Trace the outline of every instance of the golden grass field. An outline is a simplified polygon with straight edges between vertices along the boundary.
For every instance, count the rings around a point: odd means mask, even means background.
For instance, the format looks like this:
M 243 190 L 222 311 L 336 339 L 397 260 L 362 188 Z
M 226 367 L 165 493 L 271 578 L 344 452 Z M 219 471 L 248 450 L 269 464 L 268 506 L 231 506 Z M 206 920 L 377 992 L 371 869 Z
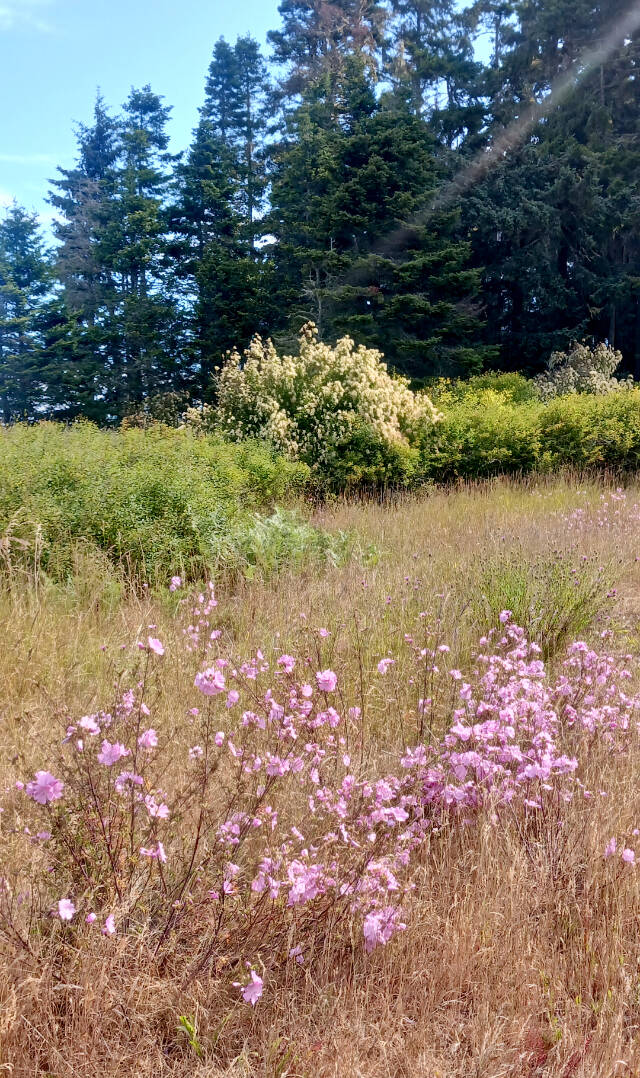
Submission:
M 602 859 L 608 838 L 640 827 L 640 744 L 623 755 L 594 750 L 584 764 L 589 787 L 607 794 L 588 806 L 577 798 L 567 806 L 564 827 L 524 840 L 517 827 L 496 829 L 481 817 L 473 827 L 443 826 L 422 851 L 405 932 L 368 956 L 348 931 L 319 948 L 312 963 L 289 974 L 252 1009 L 238 1000 L 222 963 L 198 968 L 197 941 L 153 963 L 143 937 L 108 940 L 98 934 L 34 933 L 27 952 L 0 934 L 0 1075 L 68 1078 L 238 1078 L 253 1075 L 269 1078 L 605 1078 L 640 1074 L 640 869 Z M 400 657 L 387 678 L 362 685 L 362 673 L 412 631 L 422 610 L 452 649 L 452 662 L 463 668 L 480 634 L 509 606 L 556 662 L 564 641 L 614 630 L 613 649 L 637 656 L 640 635 L 640 487 L 631 485 L 619 501 L 604 484 L 550 480 L 522 485 L 504 482 L 383 502 L 339 503 L 316 513 L 317 522 L 329 529 L 354 529 L 365 553 L 341 568 L 308 568 L 262 581 L 233 580 L 218 586 L 218 622 L 238 653 L 251 653 L 258 646 L 298 651 L 320 625 L 330 630 L 329 659 L 355 700 L 365 698 L 366 752 L 383 757 L 416 740 L 406 670 Z M 168 650 L 153 701 L 155 726 L 180 744 L 193 681 L 181 650 L 173 597 L 115 593 L 94 566 L 84 567 L 73 584 L 55 586 L 34 572 L 9 574 L 0 598 L 0 791 L 42 766 L 66 723 L 110 698 L 118 650 L 152 623 Z M 34 846 L 33 863 L 12 863 L 25 854 L 4 814 L 0 814 L 0 874 L 38 875 L 41 852 Z M 183 1015 L 195 1026 L 194 1044 L 177 1028 Z M 570 595 L 584 596 L 569 612 Z M 580 582 L 566 584 L 574 568 Z

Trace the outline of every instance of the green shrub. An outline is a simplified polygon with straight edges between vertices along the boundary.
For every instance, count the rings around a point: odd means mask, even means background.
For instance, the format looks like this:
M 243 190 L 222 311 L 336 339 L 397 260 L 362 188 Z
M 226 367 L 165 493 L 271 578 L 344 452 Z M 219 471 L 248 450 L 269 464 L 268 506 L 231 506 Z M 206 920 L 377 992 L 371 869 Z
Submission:
M 539 399 L 535 383 L 518 372 L 497 372 L 490 371 L 462 380 L 440 379 L 426 387 L 433 402 L 441 409 L 449 405 L 469 397 L 475 397 L 478 392 L 484 390 L 491 390 L 499 394 L 507 401 L 521 403 Z
M 420 450 L 401 440 L 388 440 L 380 436 L 365 422 L 355 421 L 348 432 L 334 443 L 327 455 L 320 474 L 320 483 L 323 488 L 335 492 L 348 492 L 389 487 L 394 488 L 409 488 L 417 485 L 420 477 Z
M 230 563 L 239 566 L 247 578 L 251 579 L 258 573 L 264 578 L 276 573 L 284 567 L 299 568 L 310 562 L 325 563 L 337 566 L 344 564 L 353 551 L 356 541 L 351 534 L 343 532 L 333 535 L 314 527 L 297 512 L 278 509 L 269 518 L 256 513 L 251 521 L 233 537 Z
M 547 469 L 570 465 L 579 468 L 604 468 L 616 470 L 636 470 L 640 464 L 640 390 L 635 389 L 608 393 L 602 396 L 571 395 L 553 400 L 540 410 L 540 438 L 543 451 L 540 466 Z
M 231 446 L 219 439 L 198 436 L 194 432 L 161 427 L 104 432 L 84 422 L 68 428 L 51 423 L 29 426 L 20 425 L 0 431 L 0 533 L 11 534 L 13 557 L 31 558 L 31 547 L 38 545 L 42 567 L 57 578 L 72 575 L 77 543 L 91 544 L 108 555 L 112 563 L 124 566 L 131 575 L 150 580 L 164 579 L 169 574 L 199 575 L 209 569 L 245 563 L 241 540 L 255 525 L 255 512 L 296 497 L 307 487 L 308 468 L 285 460 L 266 445 L 251 443 Z M 27 545 L 20 551 L 18 539 Z
M 459 478 L 483 478 L 495 475 L 526 473 L 536 468 L 540 453 L 540 436 L 538 418 L 540 406 L 537 402 L 513 404 L 503 395 L 488 389 L 469 393 L 460 400 L 444 410 L 443 420 L 431 431 L 427 431 L 422 443 L 421 464 L 423 475 L 438 481 L 450 481 Z
M 640 389 L 620 390 L 603 395 L 573 394 L 543 402 L 534 399 L 517 402 L 491 389 L 469 391 L 458 399 L 437 397 L 438 405 L 444 413 L 442 421 L 426 432 L 422 441 L 419 475 L 439 481 L 484 478 L 501 474 L 524 474 L 553 471 L 566 467 L 587 470 L 633 471 L 640 467 Z

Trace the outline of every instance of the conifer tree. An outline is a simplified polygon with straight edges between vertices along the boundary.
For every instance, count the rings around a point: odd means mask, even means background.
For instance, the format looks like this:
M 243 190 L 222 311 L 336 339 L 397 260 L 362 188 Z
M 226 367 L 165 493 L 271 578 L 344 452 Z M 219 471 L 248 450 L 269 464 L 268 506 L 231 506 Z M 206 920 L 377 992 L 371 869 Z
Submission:
M 327 74 L 335 79 L 343 72 L 346 60 L 358 56 L 372 74 L 379 70 L 382 50 L 385 40 L 385 29 L 389 13 L 385 5 L 377 0 L 281 0 L 278 10 L 282 20 L 281 28 L 268 34 L 275 61 L 287 68 L 282 84 L 282 93 L 289 98 L 295 98 Z
M 474 61 L 472 41 L 467 28 L 467 21 L 460 17 L 457 4 L 452 0 L 390 0 L 394 21 L 394 44 L 390 69 L 396 81 L 409 87 L 411 108 L 419 115 L 430 119 L 434 130 L 449 147 L 458 142 L 467 132 L 469 125 L 477 129 L 483 113 L 478 101 L 480 90 L 480 65 Z
M 479 332 L 478 273 L 468 267 L 469 246 L 457 238 L 455 215 L 429 212 L 439 177 L 434 140 L 425 121 L 395 94 L 378 100 L 359 60 L 350 61 L 340 82 L 339 113 L 317 87 L 295 116 L 291 147 L 281 154 L 274 182 L 272 228 L 279 241 L 275 255 L 279 277 L 284 283 L 284 295 L 293 299 L 294 331 L 305 319 L 313 318 L 326 338 L 333 339 L 346 332 L 362 342 L 380 348 L 395 367 L 416 377 L 477 369 L 483 362 L 483 352 L 473 347 Z
M 172 224 L 177 236 L 178 271 L 191 299 L 191 354 L 194 367 L 194 386 L 203 388 L 210 384 L 210 372 L 228 349 L 245 346 L 256 332 L 269 331 L 270 299 L 260 242 L 267 179 L 263 145 L 266 125 L 267 69 L 255 40 L 240 37 L 233 48 L 222 40 L 216 44 L 207 78 L 201 118 L 185 162 L 178 169 L 177 194 L 172 212 Z
M 42 336 L 40 319 L 51 284 L 51 265 L 43 241 L 37 215 L 28 213 L 15 202 L 0 221 L 0 415 L 4 424 L 17 419 L 33 418 L 39 414 L 43 399 L 42 374 Z
M 53 229 L 57 244 L 55 255 L 55 272 L 61 286 L 60 293 L 52 301 L 46 313 L 47 400 L 54 414 L 67 417 L 83 414 L 97 420 L 104 418 L 112 382 L 111 372 L 119 370 L 121 345 L 116 328 L 118 286 L 104 241 L 116 212 L 115 188 L 116 166 L 120 152 L 118 123 L 109 113 L 102 98 L 98 93 L 91 125 L 79 125 L 77 132 L 78 157 L 74 169 L 59 169 L 49 199 L 56 212 Z
M 463 213 L 473 236 L 476 259 L 485 266 L 484 290 L 493 342 L 500 343 L 505 364 L 523 363 L 533 369 L 542 367 L 551 352 L 587 335 L 622 347 L 628 368 L 640 370 L 640 304 L 636 285 L 640 264 L 633 206 L 638 204 L 637 179 L 638 40 L 621 41 L 612 58 L 594 68 L 585 68 L 581 58 L 618 24 L 627 7 L 619 0 L 595 8 L 585 0 L 522 0 L 514 5 L 516 20 L 504 36 L 491 106 L 494 130 L 520 117 L 531 104 L 544 102 L 557 79 L 573 78 L 574 90 L 565 93 L 520 144 L 514 144 L 493 174 L 464 201 Z
M 51 394 L 59 415 L 87 414 L 100 421 L 115 421 L 146 399 L 183 385 L 182 344 L 167 258 L 165 207 L 171 164 L 166 127 L 169 111 L 148 86 L 131 92 L 122 117 L 112 120 L 99 97 L 96 105 L 93 125 L 78 130 L 78 163 L 74 170 L 62 170 L 50 200 L 59 212 L 57 271 L 63 287 L 63 307 L 50 310 L 47 339 Z

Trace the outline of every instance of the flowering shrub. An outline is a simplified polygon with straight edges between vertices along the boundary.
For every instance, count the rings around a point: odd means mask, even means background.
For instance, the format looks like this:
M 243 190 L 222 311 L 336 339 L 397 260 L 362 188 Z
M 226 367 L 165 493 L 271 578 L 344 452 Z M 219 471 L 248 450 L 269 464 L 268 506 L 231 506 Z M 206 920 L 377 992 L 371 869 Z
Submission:
M 234 351 L 218 376 L 218 409 L 189 414 L 190 421 L 218 430 L 228 439 L 239 441 L 249 438 L 265 439 L 291 458 L 313 465 L 325 479 L 342 457 L 350 457 L 354 481 L 397 479 L 403 469 L 410 474 L 412 457 L 408 451 L 424 430 L 439 418 L 428 396 L 411 392 L 407 378 L 391 377 L 379 351 L 356 346 L 347 336 L 333 347 L 318 341 L 316 328 L 311 323 L 302 329 L 298 356 L 278 354 L 272 342 L 255 338 L 242 357 Z
M 19 948 L 32 948 L 32 937 L 70 932 L 79 946 L 85 932 L 145 942 L 150 961 L 178 942 L 193 973 L 234 956 L 228 981 L 252 1007 L 285 965 L 312 963 L 315 950 L 355 921 L 366 953 L 387 944 L 405 928 L 411 912 L 412 871 L 426 839 L 446 824 L 466 826 L 486 809 L 494 826 L 506 825 L 516 815 L 521 825 L 578 794 L 588 798 L 581 776 L 582 762 L 597 744 L 618 751 L 637 735 L 639 699 L 625 690 L 631 674 L 624 664 L 577 641 L 570 645 L 558 676 L 553 676 L 508 610 L 500 613 L 500 626 L 479 641 L 480 652 L 467 674 L 449 665 L 450 649 L 422 629 L 404 638 L 396 653 L 378 657 L 368 677 L 379 682 L 405 670 L 416 690 L 410 745 L 382 762 L 368 743 L 357 687 L 344 683 L 339 670 L 321 662 L 326 630 L 317 632 L 319 661 L 313 664 L 308 651 L 237 656 L 225 646 L 213 587 L 184 602 L 183 661 L 191 664 L 190 706 L 176 729 L 164 729 L 152 713 L 153 683 L 171 657 L 151 625 L 135 649 L 137 660 L 109 706 L 68 722 L 55 760 L 7 793 L 1 819 L 17 842 L 36 843 L 42 854 L 24 875 L 0 880 L 0 931 Z M 635 851 L 625 846 L 621 858 L 630 864 Z
M 546 400 L 575 393 L 586 393 L 600 395 L 634 384 L 630 377 L 622 381 L 615 378 L 614 373 L 622 361 L 622 354 L 602 342 L 593 348 L 584 343 L 575 343 L 569 353 L 553 352 L 549 360 L 546 371 L 534 380 L 541 400 Z

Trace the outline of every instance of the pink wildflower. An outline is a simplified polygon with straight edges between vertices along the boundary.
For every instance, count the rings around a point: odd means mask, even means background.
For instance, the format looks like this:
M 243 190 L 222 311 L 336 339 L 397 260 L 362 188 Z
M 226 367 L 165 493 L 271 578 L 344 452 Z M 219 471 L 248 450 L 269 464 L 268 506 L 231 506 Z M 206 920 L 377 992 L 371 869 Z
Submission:
M 279 657 L 277 661 L 277 665 L 282 667 L 286 673 L 291 673 L 294 669 L 296 660 L 292 655 L 284 654 Z
M 239 982 L 234 982 L 234 986 L 242 989 L 242 996 L 245 1002 L 250 1003 L 253 1007 L 263 993 L 263 979 L 253 970 L 251 970 L 251 979 L 248 984 L 244 986 Z
M 391 658 L 384 658 L 378 663 L 377 668 L 379 674 L 384 675 L 388 672 L 389 667 L 395 663 L 395 660 Z
M 612 837 L 607 844 L 604 851 L 604 858 L 606 859 L 613 855 L 616 851 L 617 847 L 617 842 L 615 837 Z
M 79 721 L 79 726 L 83 728 L 88 733 L 92 735 L 96 735 L 100 733 L 100 727 L 94 715 L 83 716 Z
M 161 842 L 158 842 L 155 847 L 150 848 L 140 847 L 140 855 L 152 859 L 156 859 L 162 863 L 166 863 L 167 857 L 164 846 Z
M 106 766 L 111 766 L 122 758 L 130 755 L 130 751 L 122 744 L 117 742 L 112 745 L 106 738 L 102 743 L 101 750 L 97 757 L 98 762 Z
M 116 792 L 120 793 L 124 792 L 128 783 L 129 783 L 133 786 L 142 786 L 144 781 L 142 777 L 130 771 L 122 771 L 117 777 L 114 784 Z
M 144 797 L 144 802 L 150 817 L 162 819 L 168 819 L 170 815 L 170 811 L 168 805 L 165 803 L 158 803 L 152 795 L 149 794 Z
M 61 798 L 63 794 L 64 783 L 56 778 L 48 771 L 37 771 L 33 780 L 27 784 L 26 789 L 27 795 L 38 803 L 43 805 Z
M 316 673 L 316 679 L 318 687 L 321 691 L 330 692 L 336 691 L 337 683 L 337 676 L 331 669 Z
M 151 727 L 138 737 L 138 745 L 145 750 L 150 750 L 158 746 L 158 737 L 156 731 Z
M 89 912 L 85 918 L 85 922 L 88 924 L 92 924 L 96 921 L 97 917 L 95 913 L 93 912 Z
M 148 636 L 148 648 L 152 651 L 159 656 L 164 655 L 165 649 L 163 645 L 159 639 L 154 637 Z
M 111 935 L 115 934 L 116 930 L 115 919 L 113 914 L 109 914 L 106 919 L 102 931 L 102 935 Z
M 58 915 L 62 921 L 71 921 L 76 911 L 73 901 L 67 898 L 59 899 L 58 906 Z
M 365 948 L 369 953 L 378 945 L 385 945 L 396 932 L 405 929 L 406 925 L 397 921 L 397 911 L 392 907 L 387 907 L 370 913 L 364 918 L 363 929 L 365 940 Z
M 173 576 L 170 583 L 169 588 L 170 592 L 174 592 L 181 587 L 182 581 L 180 576 Z
M 212 696 L 217 695 L 225 691 L 225 677 L 220 669 L 209 668 L 197 674 L 194 683 L 201 693 L 206 696 Z
M 635 863 L 635 853 L 632 849 L 628 848 L 624 848 L 621 855 L 623 861 L 627 863 L 631 864 Z

